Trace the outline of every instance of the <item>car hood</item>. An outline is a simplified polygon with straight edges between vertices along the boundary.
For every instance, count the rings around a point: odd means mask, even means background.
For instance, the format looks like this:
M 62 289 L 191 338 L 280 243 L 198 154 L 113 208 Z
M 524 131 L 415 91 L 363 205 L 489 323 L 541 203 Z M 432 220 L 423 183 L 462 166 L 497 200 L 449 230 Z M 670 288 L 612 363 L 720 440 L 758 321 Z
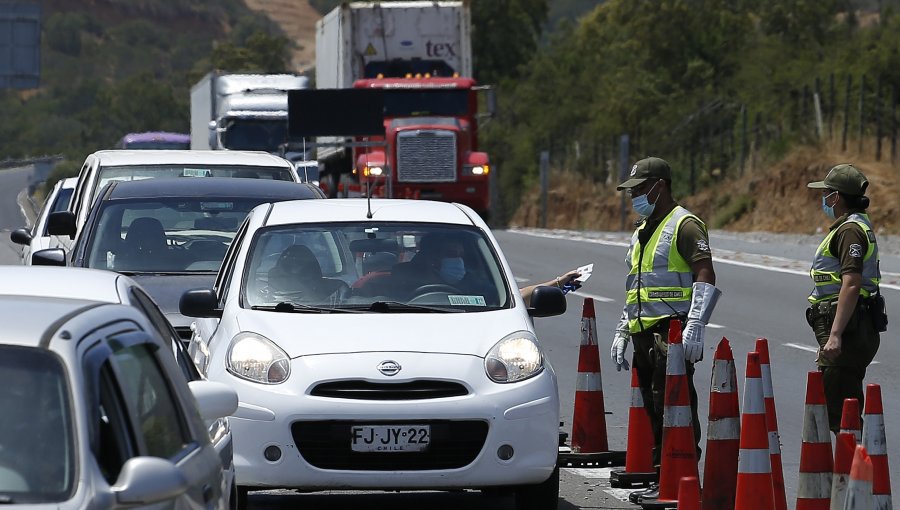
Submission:
M 368 352 L 409 352 L 442 353 L 483 356 L 498 342 L 506 336 L 517 331 L 534 331 L 521 309 L 511 309 L 465 313 L 407 313 L 311 314 L 267 312 L 242 309 L 236 317 L 239 330 L 257 333 L 275 342 L 292 358 L 311 355 Z
M 179 311 L 179 303 L 181 296 L 185 291 L 198 288 L 211 288 L 215 280 L 215 274 L 183 274 L 173 275 L 151 274 L 136 274 L 129 276 L 135 281 L 147 292 L 174 327 L 189 327 L 194 319 L 183 316 Z

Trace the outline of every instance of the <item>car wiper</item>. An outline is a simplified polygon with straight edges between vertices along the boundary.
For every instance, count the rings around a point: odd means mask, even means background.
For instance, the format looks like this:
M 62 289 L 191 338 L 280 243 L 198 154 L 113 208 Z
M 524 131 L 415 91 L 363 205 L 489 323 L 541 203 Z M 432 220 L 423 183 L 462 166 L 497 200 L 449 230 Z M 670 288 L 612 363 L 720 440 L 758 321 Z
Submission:
M 274 305 L 254 305 L 249 308 L 253 310 L 271 311 L 285 313 L 359 313 L 359 311 L 350 309 L 329 307 L 314 306 L 298 303 L 286 301 L 282 301 Z
M 398 311 L 409 312 L 449 313 L 465 312 L 461 309 L 436 306 L 429 306 L 405 303 L 397 301 L 375 301 L 366 308 L 369 311 L 381 313 L 389 313 Z

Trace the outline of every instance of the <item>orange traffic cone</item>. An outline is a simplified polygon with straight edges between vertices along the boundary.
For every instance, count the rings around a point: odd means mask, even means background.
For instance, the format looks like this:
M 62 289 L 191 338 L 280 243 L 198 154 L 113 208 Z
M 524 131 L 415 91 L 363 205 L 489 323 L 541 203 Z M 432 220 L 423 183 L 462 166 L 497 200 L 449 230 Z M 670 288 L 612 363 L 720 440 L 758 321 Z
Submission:
M 639 504 L 644 508 L 669 508 L 677 501 L 678 482 L 683 477 L 698 477 L 698 471 L 695 442 L 692 424 L 692 414 L 681 333 L 680 321 L 672 320 L 669 327 L 662 439 L 661 466 L 659 485 L 659 494 L 657 499 L 641 499 Z
M 627 438 L 626 457 L 624 470 L 613 470 L 610 474 L 610 486 L 616 488 L 621 488 L 643 486 L 657 481 L 658 477 L 652 461 L 652 455 L 653 435 L 649 417 L 645 408 L 638 378 L 638 369 L 632 365 L 631 396 L 631 402 L 629 412 Z
M 830 510 L 843 510 L 845 503 L 853 459 L 856 446 L 856 440 L 853 434 L 848 432 L 840 432 L 836 439 Z
M 608 452 L 608 445 L 599 353 L 596 335 L 596 324 L 593 298 L 584 298 L 579 355 L 573 418 L 572 441 L 572 450 L 576 453 Z
M 846 500 L 844 506 L 844 510 L 872 510 L 876 508 L 873 495 L 874 477 L 874 468 L 873 463 L 864 446 L 857 445 L 855 451 L 850 474 L 850 481 L 848 487 Z
M 559 453 L 558 462 L 560 466 L 578 467 L 621 466 L 625 464 L 625 451 L 609 451 L 607 435 L 599 353 L 596 332 L 596 323 L 593 298 L 585 298 L 581 326 L 581 343 L 579 351 L 578 370 L 574 405 L 571 447 L 572 453 Z
M 700 486 L 697 477 L 682 477 L 679 482 L 677 510 L 700 510 Z
M 854 398 L 846 398 L 843 403 L 842 412 L 842 416 L 840 426 L 840 432 L 848 432 L 854 435 L 856 443 L 861 443 L 862 439 L 862 433 L 861 416 L 858 399 Z
M 865 417 L 863 425 L 862 442 L 870 458 L 874 471 L 873 492 L 874 506 L 875 510 L 890 510 L 892 506 L 892 501 L 884 419 L 881 390 L 880 386 L 876 384 L 867 384 L 864 407 Z
M 781 453 L 780 436 L 779 436 L 769 354 L 767 339 L 759 338 L 756 341 L 756 350 L 759 354 L 760 366 L 762 377 L 767 429 L 771 462 L 771 469 L 776 510 L 787 510 L 786 494 L 785 489 Z
M 747 364 L 744 388 L 739 460 L 736 491 L 735 510 L 771 510 L 775 508 L 771 471 L 771 462 L 766 422 L 766 412 L 763 391 L 763 384 L 758 353 L 752 352 L 747 354 Z
M 713 362 L 709 404 L 709 416 L 703 482 L 704 490 L 702 496 L 703 508 L 709 510 L 730 510 L 734 508 L 740 443 L 740 415 L 735 364 L 729 342 L 724 336 L 717 346 Z
M 802 439 L 796 510 L 828 510 L 830 505 L 833 459 L 831 445 L 831 435 L 827 415 L 822 372 L 810 371 L 808 377 L 805 410 Z

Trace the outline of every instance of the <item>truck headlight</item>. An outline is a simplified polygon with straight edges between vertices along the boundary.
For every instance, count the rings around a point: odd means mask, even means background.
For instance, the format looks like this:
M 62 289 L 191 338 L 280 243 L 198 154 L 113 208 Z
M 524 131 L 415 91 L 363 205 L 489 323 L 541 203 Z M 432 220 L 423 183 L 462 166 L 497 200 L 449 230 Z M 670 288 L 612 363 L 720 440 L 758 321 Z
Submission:
M 385 173 L 383 167 L 379 166 L 374 166 L 370 167 L 366 166 L 363 170 L 363 176 L 371 176 L 376 177 L 381 176 Z
M 488 376 L 492 381 L 499 383 L 509 383 L 524 380 L 536 375 L 543 370 L 543 358 L 541 350 L 535 337 L 529 332 L 521 331 L 509 335 L 492 347 L 485 357 L 485 369 Z
M 490 170 L 490 165 L 486 164 L 481 165 L 470 165 L 464 166 L 463 171 L 464 174 L 470 176 L 485 176 L 489 174 Z
M 255 382 L 265 384 L 279 384 L 287 380 L 290 374 L 290 361 L 286 353 L 273 342 L 263 336 L 252 333 L 242 332 L 235 336 L 230 345 L 226 360 L 226 369 L 235 376 Z

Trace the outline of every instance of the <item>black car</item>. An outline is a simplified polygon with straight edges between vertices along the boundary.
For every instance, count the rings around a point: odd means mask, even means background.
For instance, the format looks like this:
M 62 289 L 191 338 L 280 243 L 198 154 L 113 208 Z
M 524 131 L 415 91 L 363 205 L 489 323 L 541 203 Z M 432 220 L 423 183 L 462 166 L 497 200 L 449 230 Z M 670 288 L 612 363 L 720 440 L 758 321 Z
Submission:
M 130 276 L 145 288 L 183 338 L 190 339 L 190 320 L 177 312 L 180 295 L 187 289 L 212 286 L 217 272 L 234 235 L 248 212 L 259 204 L 289 200 L 326 198 L 320 188 L 310 184 L 267 180 L 216 178 L 162 178 L 136 181 L 113 182 L 105 186 L 94 203 L 87 221 L 68 256 L 60 249 L 41 250 L 33 255 L 33 263 L 37 265 L 64 265 L 112 270 Z

